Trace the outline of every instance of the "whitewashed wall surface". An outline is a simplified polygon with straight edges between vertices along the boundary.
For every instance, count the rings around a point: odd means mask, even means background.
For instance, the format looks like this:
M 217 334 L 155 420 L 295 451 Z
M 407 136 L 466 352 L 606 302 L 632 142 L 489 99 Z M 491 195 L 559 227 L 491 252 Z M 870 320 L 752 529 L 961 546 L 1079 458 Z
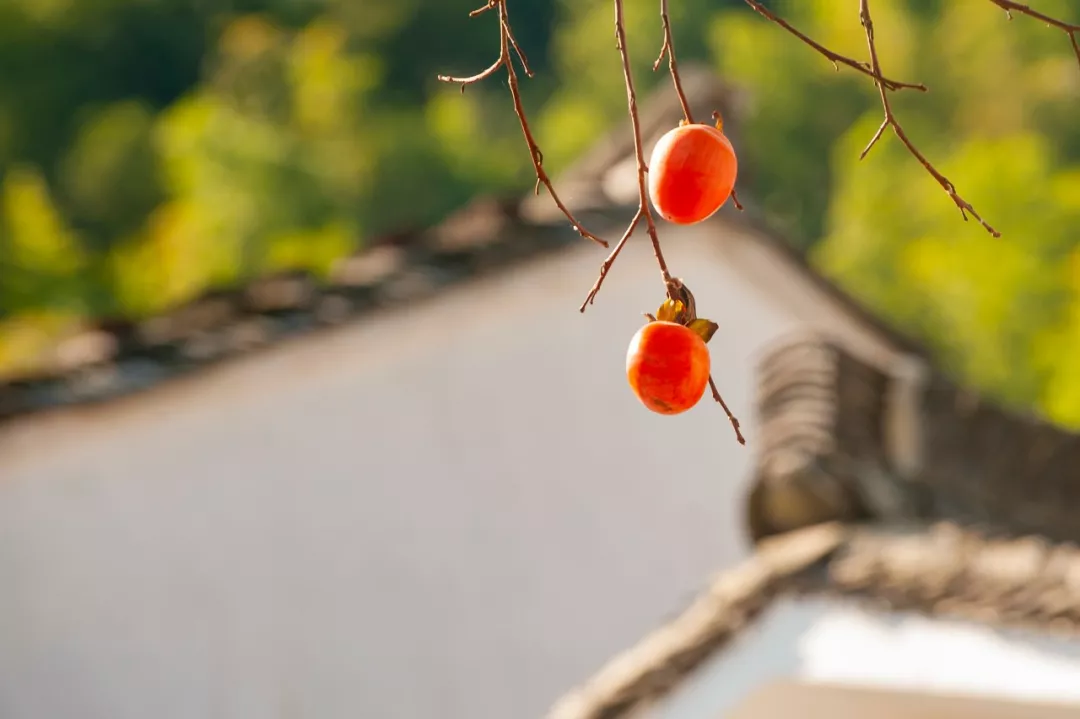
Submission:
M 557 697 L 686 604 L 711 576 L 746 554 L 739 511 L 753 449 L 738 447 L 721 410 L 708 400 L 681 417 L 654 416 L 638 404 L 625 383 L 626 343 L 663 292 L 644 234 L 627 249 L 594 306 L 581 316 L 576 309 L 604 254 L 587 245 L 449 293 L 428 304 L 304 339 L 101 410 L 27 420 L 0 434 L 0 715 L 5 719 L 514 719 L 540 716 Z M 764 343 L 796 325 L 790 313 L 768 297 L 784 288 L 758 287 L 726 266 L 712 236 L 669 231 L 668 261 L 695 291 L 701 311 L 721 324 L 712 345 L 715 377 L 754 442 L 752 367 Z

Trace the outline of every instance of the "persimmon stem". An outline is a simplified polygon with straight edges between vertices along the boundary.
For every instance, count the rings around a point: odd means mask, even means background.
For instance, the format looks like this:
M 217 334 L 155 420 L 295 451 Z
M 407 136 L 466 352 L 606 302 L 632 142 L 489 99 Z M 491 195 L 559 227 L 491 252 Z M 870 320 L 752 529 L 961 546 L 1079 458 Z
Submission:
M 582 238 L 590 240 L 604 247 L 609 247 L 607 242 L 585 228 L 575 217 L 559 196 L 543 165 L 543 155 L 533 134 L 522 103 L 517 73 L 513 60 L 513 54 L 517 57 L 527 77 L 533 77 L 525 54 L 516 40 L 510 24 L 506 0 L 490 0 L 487 4 L 471 12 L 469 16 L 476 16 L 492 9 L 497 9 L 500 31 L 500 47 L 499 56 L 493 64 L 479 73 L 466 77 L 439 75 L 438 80 L 449 83 L 459 84 L 463 93 L 467 86 L 484 80 L 492 76 L 500 69 L 505 70 L 515 112 L 527 144 L 537 180 L 537 190 L 540 184 L 545 186 L 559 210 L 568 219 L 575 230 Z

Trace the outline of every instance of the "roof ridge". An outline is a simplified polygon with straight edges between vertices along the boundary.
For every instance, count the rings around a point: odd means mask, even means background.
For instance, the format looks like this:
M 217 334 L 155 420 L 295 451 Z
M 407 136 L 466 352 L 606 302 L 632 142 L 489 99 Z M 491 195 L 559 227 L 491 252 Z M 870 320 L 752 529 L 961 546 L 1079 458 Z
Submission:
M 292 270 L 258 276 L 234 287 L 211 289 L 164 312 L 140 319 L 102 318 L 86 323 L 78 332 L 58 343 L 45 365 L 35 372 L 0 381 L 0 423 L 42 410 L 95 403 L 143 390 L 164 381 L 324 327 L 334 326 L 371 312 L 421 300 L 445 288 L 580 241 L 570 227 L 523 221 L 517 212 L 518 200 L 481 195 L 432 228 L 382 237 L 373 244 L 339 259 L 324 281 L 305 271 Z

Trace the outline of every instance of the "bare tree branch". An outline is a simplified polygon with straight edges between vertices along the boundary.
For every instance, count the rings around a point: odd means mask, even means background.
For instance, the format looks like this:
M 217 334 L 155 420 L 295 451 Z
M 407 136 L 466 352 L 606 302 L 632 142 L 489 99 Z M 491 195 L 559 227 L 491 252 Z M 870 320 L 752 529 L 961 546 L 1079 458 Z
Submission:
M 665 56 L 668 56 L 668 65 L 672 80 L 687 123 L 694 122 L 689 104 L 682 86 L 675 53 L 668 8 L 668 0 L 661 0 L 661 15 L 664 39 L 659 55 L 653 66 L 654 72 L 658 69 Z
M 858 61 L 835 52 L 827 48 L 809 37 L 797 29 L 756 0 L 744 0 L 750 7 L 759 14 L 787 31 L 828 59 L 836 67 L 841 64 L 868 76 L 881 83 L 887 90 L 892 91 L 904 89 L 911 89 L 923 92 L 927 92 L 927 87 L 920 83 L 909 83 L 893 80 L 882 76 L 879 70 L 862 61 Z
M 437 76 L 440 81 L 459 84 L 463 92 L 466 86 L 479 82 L 492 76 L 500 69 L 505 69 L 515 111 L 529 149 L 537 179 L 537 189 L 541 183 L 546 187 L 557 207 L 565 215 L 579 235 L 604 247 L 608 246 L 607 242 L 586 229 L 574 216 L 558 195 L 550 178 L 543 167 L 543 155 L 530 128 L 521 98 L 519 83 L 511 52 L 516 54 L 527 76 L 532 76 L 526 57 L 517 42 L 511 28 L 505 0 L 489 0 L 488 4 L 471 12 L 470 16 L 476 16 L 494 8 L 498 11 L 500 30 L 500 52 L 497 60 L 485 70 L 475 75 L 467 77 L 458 77 L 443 75 Z
M 871 64 L 884 112 L 884 120 L 860 156 L 863 159 L 881 137 L 887 127 L 891 127 L 894 133 L 911 153 L 948 194 L 966 222 L 969 214 L 973 217 L 989 232 L 995 237 L 1000 237 L 1000 233 L 985 221 L 970 204 L 958 194 L 952 182 L 938 171 L 925 157 L 908 138 L 903 128 L 893 113 L 885 85 L 880 79 L 881 73 L 874 32 L 874 27 L 870 13 L 868 0 L 860 0 L 860 21 L 864 29 L 871 58 Z
M 1080 41 L 1077 40 L 1080 33 L 1080 24 L 1073 24 L 1064 22 L 1032 9 L 1030 6 L 1009 0 L 989 0 L 994 4 L 1003 9 L 1011 21 L 1013 12 L 1020 13 L 1041 21 L 1052 27 L 1057 28 L 1065 32 L 1069 39 L 1073 50 L 1080 65 Z
M 672 297 L 673 289 L 672 278 L 663 255 L 649 202 L 646 178 L 647 169 L 643 151 L 643 145 L 634 84 L 626 40 L 623 0 L 614 0 L 617 47 L 621 56 L 630 117 L 633 131 L 635 153 L 638 175 L 639 201 L 639 210 L 646 223 L 646 227 L 652 243 L 653 249 L 667 293 Z
M 883 121 L 859 157 L 863 159 L 889 128 L 951 198 L 965 220 L 972 216 L 995 237 L 1001 236 L 957 193 L 953 184 L 933 166 L 911 141 L 893 112 L 888 93 L 906 88 L 926 92 L 926 85 L 893 80 L 882 75 L 868 0 L 860 0 L 860 24 L 864 27 L 871 63 L 849 58 L 827 48 L 800 31 L 756 0 L 745 0 L 746 4 L 761 16 L 785 30 L 830 61 L 838 69 L 843 65 L 871 78 L 878 90 L 884 114 Z M 648 197 L 647 174 L 635 88 L 627 46 L 623 0 L 614 0 L 616 45 L 621 58 L 633 135 L 639 194 L 637 211 L 618 242 L 602 263 L 598 277 L 579 309 L 582 313 L 595 299 L 618 256 L 640 223 L 644 219 L 668 298 L 690 308 L 683 313 L 687 322 L 696 318 L 694 297 L 681 281 L 672 277 L 665 261 Z M 506 0 L 488 0 L 486 4 L 470 13 L 474 17 L 494 9 L 498 13 L 500 31 L 500 51 L 495 63 L 479 73 L 466 77 L 438 76 L 441 81 L 459 84 L 463 92 L 468 85 L 482 81 L 505 69 L 514 107 L 531 155 L 537 179 L 537 191 L 542 183 L 547 188 L 555 203 L 581 236 L 606 247 L 607 243 L 583 228 L 559 197 L 543 167 L 543 155 L 532 133 L 523 107 L 513 55 L 517 57 L 526 76 L 532 76 L 528 61 L 511 28 Z M 659 0 L 663 31 L 663 44 L 652 70 L 658 70 L 666 55 L 671 77 L 686 123 L 694 122 L 678 69 L 667 0 Z M 1080 63 L 1080 26 L 1055 19 L 1028 6 L 1011 0 L 989 0 L 1012 16 L 1012 12 L 1024 14 L 1065 32 Z M 710 374 L 709 383 L 713 398 L 724 410 L 741 445 L 746 443 L 738 420 L 727 405 Z M 737 209 L 744 209 L 733 190 L 730 197 Z M 723 128 L 719 113 L 713 112 L 717 127 Z

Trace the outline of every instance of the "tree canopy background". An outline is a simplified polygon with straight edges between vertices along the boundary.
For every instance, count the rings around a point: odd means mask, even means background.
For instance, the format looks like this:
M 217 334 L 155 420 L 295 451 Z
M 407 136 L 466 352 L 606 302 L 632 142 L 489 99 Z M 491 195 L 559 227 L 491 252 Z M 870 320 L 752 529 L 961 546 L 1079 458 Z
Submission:
M 435 80 L 436 73 L 470 74 L 490 63 L 498 49 L 494 13 L 469 20 L 470 3 L 439 0 L 5 0 L 0 12 L 0 373 L 26 369 L 57 334 L 88 316 L 151 314 L 212 288 L 276 269 L 303 268 L 317 273 L 379 233 L 432 224 L 477 193 L 524 191 L 532 185 L 532 169 L 501 77 L 460 92 Z M 888 76 L 929 84 L 930 93 L 896 92 L 893 102 L 913 140 L 1004 235 L 995 240 L 974 222 L 964 223 L 940 188 L 894 138 L 887 136 L 863 162 L 857 156 L 881 120 L 876 89 L 867 78 L 833 66 L 737 0 L 672 0 L 672 21 L 680 59 L 704 61 L 751 92 L 740 154 L 749 171 L 740 186 L 818 266 L 876 310 L 929 342 L 953 369 L 1009 404 L 1035 408 L 1065 425 L 1080 422 L 1080 190 L 1080 70 L 1064 36 L 1027 17 L 1009 20 L 990 3 L 977 0 L 896 0 L 874 8 L 879 47 Z M 549 169 L 556 174 L 614 123 L 625 122 L 625 95 L 608 1 L 533 0 L 511 5 L 516 31 L 537 75 L 522 90 Z M 850 56 L 865 56 L 865 39 L 850 3 L 776 3 L 776 10 L 811 36 Z M 627 30 L 641 90 L 668 79 L 650 68 L 662 41 L 657 2 L 628 2 Z M 1071 22 L 1080 21 L 1075 0 L 1038 0 L 1038 9 Z

